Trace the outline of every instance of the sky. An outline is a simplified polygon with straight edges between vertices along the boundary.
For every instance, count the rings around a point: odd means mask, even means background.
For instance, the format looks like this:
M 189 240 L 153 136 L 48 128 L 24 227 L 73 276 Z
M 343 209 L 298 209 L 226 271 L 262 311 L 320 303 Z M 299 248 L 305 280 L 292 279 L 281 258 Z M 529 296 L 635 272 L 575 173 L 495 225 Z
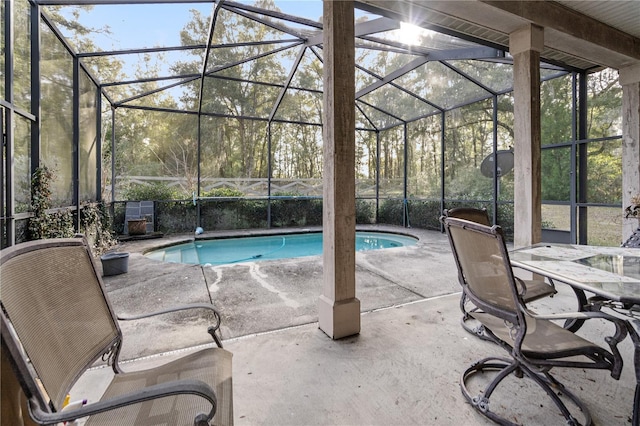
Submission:
M 96 36 L 95 42 L 103 50 L 115 50 L 133 48 L 160 46 L 180 46 L 179 32 L 191 18 L 191 9 L 196 9 L 204 16 L 210 16 L 214 7 L 213 3 L 189 3 L 185 4 L 153 4 L 131 5 L 97 5 L 89 12 L 82 12 L 79 21 L 86 26 L 100 29 L 106 25 L 111 29 L 111 35 Z M 290 14 L 316 20 L 322 16 L 322 1 L 314 0 L 285 0 L 276 2 L 277 7 L 284 13 Z M 247 4 L 253 4 L 253 1 L 243 1 Z
M 110 33 L 103 32 L 91 34 L 94 43 L 101 51 L 112 51 L 153 47 L 159 46 L 163 47 L 180 46 L 180 32 L 192 18 L 192 9 L 198 10 L 202 16 L 209 20 L 215 6 L 214 2 L 170 3 L 117 5 L 95 5 L 89 11 L 81 10 L 78 20 L 84 26 L 98 30 L 108 26 Z M 317 21 L 322 15 L 322 0 L 278 0 L 275 5 L 284 13 Z M 168 65 L 181 60 L 192 60 L 193 56 L 183 51 L 163 52 L 164 61 L 154 62 L 162 67 L 158 75 L 171 75 Z M 119 59 L 123 62 L 123 71 L 126 75 L 125 79 L 130 80 L 135 79 L 135 70 L 140 63 L 141 55 L 133 54 L 129 55 L 120 55 Z M 70 7 L 60 12 L 71 19 L 71 11 L 77 9 Z M 176 100 L 180 93 L 180 89 L 175 87 L 172 91 Z M 239 0 L 238 2 L 253 5 L 254 0 Z M 72 34 L 63 30 L 63 35 L 72 41 Z M 202 34 L 201 43 L 206 43 L 207 34 Z M 157 57 L 161 54 L 153 53 L 148 56 Z
M 82 25 L 98 30 L 108 26 L 110 33 L 91 34 L 95 44 L 101 51 L 108 51 L 134 49 L 138 48 L 180 46 L 180 32 L 191 19 L 192 15 L 191 9 L 198 10 L 202 16 L 210 17 L 215 5 L 212 1 L 204 3 L 170 3 L 119 5 L 96 5 L 89 11 L 80 10 L 80 16 L 78 20 Z M 284 13 L 313 20 L 321 19 L 323 5 L 321 0 L 276 0 L 276 6 Z M 135 66 L 139 61 L 138 55 L 123 55 L 119 58 L 125 62 L 125 70 L 132 78 Z M 167 52 L 164 57 L 168 63 L 183 59 L 191 58 L 186 52 Z M 76 8 L 62 9 L 62 13 L 70 17 L 71 10 Z M 239 2 L 251 5 L 254 4 L 254 0 L 242 0 Z M 66 38 L 72 40 L 72 34 L 62 31 Z M 206 43 L 207 34 L 203 34 L 201 43 Z M 356 11 L 356 16 L 364 15 L 364 12 Z
M 104 51 L 157 46 L 180 46 L 179 34 L 184 25 L 191 20 L 191 9 L 196 9 L 204 16 L 210 17 L 214 7 L 214 2 L 206 3 L 115 5 L 96 5 L 88 12 L 82 11 L 79 20 L 83 25 L 98 29 L 108 26 L 112 34 L 96 35 L 95 42 Z M 276 6 L 284 13 L 316 21 L 321 18 L 323 5 L 321 0 L 275 0 Z M 250 5 L 254 4 L 254 0 L 241 0 L 236 2 Z M 356 10 L 356 17 L 369 15 L 365 12 Z
M 215 6 L 213 2 L 198 3 L 172 3 L 117 5 L 112 4 L 96 5 L 89 11 L 81 10 L 78 20 L 84 26 L 98 30 L 108 26 L 110 33 L 93 33 L 92 37 L 95 45 L 102 51 L 112 51 L 143 48 L 180 46 L 180 32 L 192 18 L 191 9 L 198 10 L 205 19 L 209 20 Z M 316 21 L 321 19 L 323 4 L 322 0 L 276 0 L 276 6 L 284 13 Z M 175 51 L 149 54 L 152 58 L 163 55 L 163 59 L 152 62 L 161 67 L 159 75 L 171 75 L 168 65 L 181 61 L 193 60 L 193 56 L 187 51 Z M 137 54 L 119 55 L 123 64 L 124 80 L 135 80 L 135 71 L 141 62 L 141 55 Z M 356 10 L 356 18 L 366 15 L 372 18 L 370 14 Z M 64 8 L 61 12 L 69 17 L 73 8 L 68 8 L 65 14 Z M 242 3 L 253 5 L 255 0 L 241 0 Z M 206 43 L 208 34 L 203 34 L 200 43 Z M 72 41 L 72 34 L 62 32 L 66 37 Z M 181 89 L 175 89 L 174 92 L 179 93 Z

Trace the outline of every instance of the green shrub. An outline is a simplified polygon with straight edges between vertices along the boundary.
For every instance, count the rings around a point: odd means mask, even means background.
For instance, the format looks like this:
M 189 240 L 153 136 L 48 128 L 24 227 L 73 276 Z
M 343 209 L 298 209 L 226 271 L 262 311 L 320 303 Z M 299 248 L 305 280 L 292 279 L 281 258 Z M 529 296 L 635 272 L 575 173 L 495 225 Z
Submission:
M 160 200 L 184 199 L 184 195 L 180 193 L 180 191 L 163 182 L 150 182 L 130 186 L 127 190 L 124 191 L 123 198 L 130 201 L 140 201 L 147 200 L 151 201 Z
M 194 232 L 196 226 L 197 216 L 196 218 L 197 211 L 191 200 L 185 201 L 168 202 L 164 201 L 155 203 L 156 211 L 157 229 L 162 232 L 170 234 L 173 233 L 187 233 Z
M 71 212 L 67 210 L 62 211 L 58 211 L 50 214 L 48 220 L 49 221 L 48 228 L 48 235 L 44 236 L 44 238 L 72 238 L 75 234 L 74 218 Z
M 498 206 L 497 224 L 501 226 L 504 234 L 507 241 L 513 241 L 514 229 L 514 204 L 502 204 Z
M 291 198 L 285 198 L 275 199 L 271 201 L 271 217 L 272 225 L 276 227 L 307 226 L 317 226 L 322 225 L 322 200 L 309 198 L 306 196 L 293 192 L 281 192 L 273 194 L 278 197 L 293 197 Z
M 123 202 L 113 203 L 113 209 L 112 228 L 115 234 L 124 234 L 124 227 L 126 211 L 126 204 Z
M 111 232 L 113 226 L 113 222 L 106 206 L 102 203 L 85 205 L 81 211 L 81 219 L 82 231 L 91 243 L 95 253 L 100 254 L 106 251 L 115 245 L 116 241 Z
M 364 200 L 360 199 L 356 201 L 356 224 L 370 224 L 375 223 L 375 200 Z
M 64 209 L 50 214 L 47 210 L 51 209 L 51 184 L 55 177 L 55 173 L 45 166 L 36 169 L 32 175 L 31 184 L 31 209 L 33 216 L 29 219 L 28 230 L 28 235 L 30 240 L 34 240 L 50 238 L 58 238 L 73 237 L 75 233 L 73 217 L 70 211 Z
M 387 199 L 383 200 L 380 200 L 378 215 L 378 224 L 386 224 L 402 226 L 403 222 L 404 209 L 403 206 L 403 201 L 399 199 Z
M 236 189 L 230 188 L 214 188 L 201 194 L 202 197 L 243 197 L 244 193 Z
M 440 201 L 428 200 L 409 200 L 408 205 L 408 213 L 410 226 L 424 229 L 439 230 L 441 226 L 439 219 L 441 215 L 440 206 L 441 206 Z
M 239 202 L 239 215 L 244 219 L 243 228 L 267 228 L 267 206 L 268 202 L 265 200 L 252 200 L 246 199 Z

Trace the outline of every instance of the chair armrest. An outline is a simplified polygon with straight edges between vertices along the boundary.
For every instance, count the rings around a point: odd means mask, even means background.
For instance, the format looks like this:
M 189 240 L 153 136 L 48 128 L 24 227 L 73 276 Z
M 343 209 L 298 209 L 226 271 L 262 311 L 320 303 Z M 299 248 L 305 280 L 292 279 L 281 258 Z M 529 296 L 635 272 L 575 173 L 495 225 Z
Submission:
M 221 338 L 215 332 L 219 330 L 221 323 L 221 315 L 212 305 L 204 303 L 193 303 L 195 304 L 179 305 L 153 312 L 130 316 L 117 315 L 117 319 L 121 321 L 126 321 L 137 320 L 184 310 L 197 309 L 203 309 L 211 311 L 216 319 L 216 323 L 208 328 L 207 332 L 212 336 L 218 347 L 222 348 Z
M 190 380 L 177 380 L 173 382 L 154 385 L 138 391 L 129 393 L 110 399 L 90 404 L 77 409 L 52 413 L 46 412 L 30 403 L 30 415 L 38 422 L 44 424 L 55 424 L 62 422 L 70 421 L 104 412 L 151 400 L 170 396 L 190 394 L 199 396 L 209 401 L 212 407 L 208 414 L 200 413 L 194 416 L 198 422 L 212 420 L 217 408 L 217 401 L 215 393 L 212 388 L 202 381 L 189 379 Z
M 621 342 L 627 336 L 628 332 L 629 323 L 625 320 L 604 312 L 598 311 L 591 311 L 571 312 L 552 314 L 545 314 L 539 315 L 525 308 L 526 313 L 535 319 L 548 320 L 571 319 L 580 319 L 584 320 L 597 318 L 606 320 L 612 322 L 615 326 L 615 332 L 613 336 L 603 338 L 608 345 L 609 345 L 615 358 L 620 361 L 616 370 L 619 378 L 620 370 L 622 366 L 621 356 L 617 348 L 617 344 Z M 612 371 L 612 374 L 615 378 L 615 371 Z
M 601 311 L 590 311 L 572 312 L 553 314 L 547 314 L 539 315 L 530 311 L 525 308 L 526 313 L 537 319 L 546 320 L 569 319 L 580 319 L 582 320 L 600 318 L 612 322 L 615 326 L 615 333 L 611 336 L 604 337 L 604 341 L 608 344 L 614 359 L 611 371 L 611 376 L 617 380 L 620 376 L 623 364 L 623 360 L 617 346 L 629 333 L 630 322 Z M 632 339 L 634 338 L 632 333 Z
M 525 310 L 527 315 L 537 319 L 550 320 L 573 319 L 581 319 L 585 320 L 598 318 L 608 320 L 615 323 L 619 323 L 624 326 L 625 320 L 606 313 L 601 311 L 590 311 L 568 312 L 549 314 L 539 314 L 526 309 Z

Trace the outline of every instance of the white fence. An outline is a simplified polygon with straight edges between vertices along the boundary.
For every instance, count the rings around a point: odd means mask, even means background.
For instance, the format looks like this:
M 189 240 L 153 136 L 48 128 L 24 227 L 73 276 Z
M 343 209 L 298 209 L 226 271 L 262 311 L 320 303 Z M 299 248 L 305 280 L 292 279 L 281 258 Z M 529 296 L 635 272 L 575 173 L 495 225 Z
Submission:
M 269 179 L 265 178 L 202 178 L 201 194 L 216 189 L 231 189 L 239 191 L 248 197 L 266 197 L 269 193 Z M 281 193 L 321 197 L 323 192 L 323 182 L 321 178 L 311 179 L 282 179 L 272 178 L 270 182 L 271 188 L 271 196 Z M 132 185 L 156 182 L 164 182 L 170 187 L 180 188 L 186 193 L 191 192 L 187 189 L 192 186 L 187 178 L 175 177 L 129 176 L 116 176 L 117 189 Z M 403 179 L 386 179 L 380 181 L 380 188 L 379 193 L 380 197 L 402 197 L 402 192 Z M 356 180 L 356 193 L 358 197 L 376 197 L 376 181 L 371 179 Z M 110 194 L 111 189 L 108 185 L 104 192 Z

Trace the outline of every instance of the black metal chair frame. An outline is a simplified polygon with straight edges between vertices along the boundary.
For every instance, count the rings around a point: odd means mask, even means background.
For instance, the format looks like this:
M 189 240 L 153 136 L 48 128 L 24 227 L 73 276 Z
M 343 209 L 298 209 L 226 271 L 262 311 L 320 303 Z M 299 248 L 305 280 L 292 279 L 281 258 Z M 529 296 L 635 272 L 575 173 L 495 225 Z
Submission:
M 559 409 L 569 425 L 580 425 L 557 393 L 560 389 L 583 413 L 586 425 L 591 424 L 591 417 L 586 406 L 549 372 L 554 367 L 566 367 L 609 370 L 614 379 L 618 380 L 624 363 L 616 345 L 626 337 L 627 330 L 623 320 L 601 312 L 581 312 L 544 315 L 537 315 L 527 308 L 521 295 L 511 267 L 503 235 L 500 226 L 490 227 L 461 219 L 445 218 L 443 220 L 464 290 L 467 296 L 479 310 L 470 312 L 471 316 L 484 323 L 486 333 L 510 354 L 512 358 L 496 357 L 483 358 L 464 371 L 460 381 L 461 391 L 469 403 L 481 414 L 502 425 L 514 425 L 512 421 L 490 409 L 489 399 L 501 382 L 512 373 L 519 378 L 526 376 L 539 385 Z M 555 324 L 550 324 L 550 320 L 575 319 L 587 320 L 599 317 L 615 324 L 615 334 L 604 339 L 610 347 L 610 351 L 583 339 Z M 490 299 L 481 291 L 475 291 L 486 282 L 487 277 L 478 278 L 465 270 L 465 265 L 478 265 L 487 262 L 492 266 L 501 265 L 494 279 L 506 281 L 499 285 L 509 289 L 508 299 L 512 301 L 513 305 L 498 303 Z M 579 341 L 575 346 L 564 345 L 564 341 L 552 350 L 547 347 L 531 348 L 528 340 L 536 331 L 527 329 L 527 319 L 534 321 L 536 325 L 554 328 L 565 337 Z M 495 253 L 481 254 L 472 260 L 466 259 L 459 247 L 458 232 L 473 233 L 485 239 L 484 247 L 492 243 L 498 246 L 501 259 L 497 259 Z M 498 373 L 478 395 L 472 395 L 466 385 L 470 378 L 486 371 L 498 371 Z M 583 348 L 579 346 L 581 341 L 593 345 Z M 576 360 L 577 355 L 587 360 Z M 534 336 L 530 340 L 535 343 Z
M 557 293 L 554 281 L 548 277 L 548 284 L 541 280 L 524 280 L 516 276 L 515 278 L 520 287 L 525 303 L 529 303 L 547 297 L 552 297 Z M 462 313 L 461 326 L 470 333 L 484 340 L 493 341 L 493 339 L 486 331 L 482 324 L 473 321 L 473 317 L 468 313 L 478 308 L 475 306 L 469 306 L 469 299 L 463 291 L 460 301 L 460 309 Z M 444 210 L 441 220 L 446 217 L 457 218 L 467 220 L 491 227 L 490 220 L 486 208 L 479 208 L 462 206 Z M 578 305 L 578 311 L 588 310 L 589 303 L 585 294 L 582 290 L 572 287 L 577 299 Z M 580 319 L 570 319 L 565 322 L 564 327 L 568 330 L 575 332 L 583 325 L 584 320 Z M 527 284 L 532 288 L 537 290 L 533 293 L 527 294 Z

